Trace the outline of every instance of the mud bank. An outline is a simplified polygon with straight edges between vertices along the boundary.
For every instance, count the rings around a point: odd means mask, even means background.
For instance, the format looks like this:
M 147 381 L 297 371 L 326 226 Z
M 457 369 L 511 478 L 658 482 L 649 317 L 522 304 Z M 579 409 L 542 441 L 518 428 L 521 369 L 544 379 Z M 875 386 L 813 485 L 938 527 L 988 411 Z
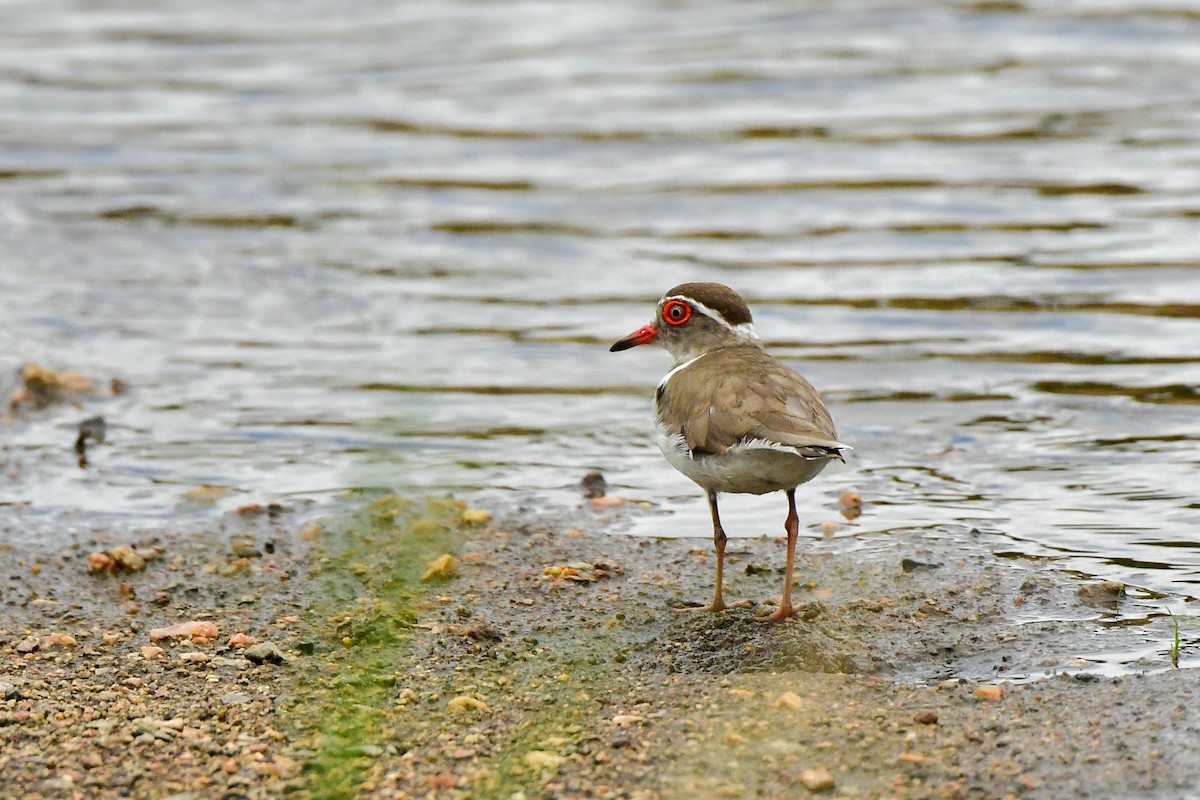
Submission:
M 688 797 L 1189 797 L 1200 782 L 1200 719 L 1192 676 L 1150 658 L 1145 675 L 1099 676 L 1077 657 L 1124 634 L 1098 626 L 1104 605 L 1128 602 L 1118 593 L 1080 593 L 1081 580 L 1044 563 L 998 558 L 987 538 L 963 529 L 897 532 L 850 547 L 804 542 L 798 559 L 799 616 L 773 627 L 749 619 L 770 605 L 713 615 L 677 614 L 672 608 L 708 598 L 714 564 L 707 541 L 634 539 L 604 534 L 604 520 L 585 508 L 575 517 L 518 516 L 495 521 L 448 500 L 411 501 L 388 496 L 352 499 L 344 517 L 309 520 L 288 509 L 234 515 L 212 532 L 140 542 L 153 557 L 140 572 L 87 574 L 87 556 L 101 541 L 54 553 L 6 553 L 0 609 L 0 770 L 6 797 L 226 797 L 665 798 Z M 783 551 L 778 539 L 731 542 L 726 597 L 767 601 L 779 591 Z M 216 637 L 152 638 L 151 632 L 184 621 L 212 622 Z M 250 640 L 277 645 L 283 658 L 246 657 Z

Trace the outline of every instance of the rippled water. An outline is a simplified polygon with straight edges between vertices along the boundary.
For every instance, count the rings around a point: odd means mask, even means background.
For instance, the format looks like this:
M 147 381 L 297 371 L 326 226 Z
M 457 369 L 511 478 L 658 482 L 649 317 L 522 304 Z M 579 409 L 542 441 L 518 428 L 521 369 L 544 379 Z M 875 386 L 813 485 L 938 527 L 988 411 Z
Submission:
M 607 344 L 646 322 L 661 291 L 683 280 L 721 280 L 744 292 L 769 347 L 824 392 L 853 458 L 802 490 L 802 516 L 814 538 L 846 488 L 862 493 L 867 513 L 835 534 L 848 542 L 905 526 L 955 536 L 1000 535 L 1010 556 L 1051 558 L 1083 574 L 1119 578 L 1136 587 L 1132 616 L 1187 610 L 1200 580 L 1200 414 L 1200 16 L 1191 4 L 1163 2 L 791 3 L 181 3 L 0 1 L 0 366 L 11 389 L 26 361 L 127 381 L 128 394 L 11 419 L 2 427 L 0 494 L 8 539 L 67 542 L 103 525 L 154 526 L 216 513 L 187 504 L 185 492 L 206 482 L 238 489 L 216 511 L 253 501 L 316 499 L 362 484 L 413 487 L 536 506 L 574 506 L 580 476 L 599 468 L 621 493 L 654 506 L 618 515 L 618 529 L 639 534 L 708 536 L 707 510 L 696 488 L 667 467 L 650 440 L 649 395 L 670 361 L 660 350 L 608 354 Z M 730 498 L 725 522 L 734 536 L 781 532 L 782 498 Z M 75 423 L 100 412 L 111 437 L 82 471 L 70 450 Z

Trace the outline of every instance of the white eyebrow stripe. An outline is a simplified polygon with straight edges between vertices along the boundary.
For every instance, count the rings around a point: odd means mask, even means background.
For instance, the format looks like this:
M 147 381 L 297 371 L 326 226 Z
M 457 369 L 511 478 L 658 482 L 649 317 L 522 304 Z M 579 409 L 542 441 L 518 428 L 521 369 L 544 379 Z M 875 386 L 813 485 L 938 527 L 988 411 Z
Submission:
M 756 341 L 760 340 L 752 323 L 748 322 L 733 325 L 719 312 L 692 298 L 681 295 L 663 297 L 662 304 L 675 300 L 687 303 L 701 313 L 716 321 L 737 335 Z

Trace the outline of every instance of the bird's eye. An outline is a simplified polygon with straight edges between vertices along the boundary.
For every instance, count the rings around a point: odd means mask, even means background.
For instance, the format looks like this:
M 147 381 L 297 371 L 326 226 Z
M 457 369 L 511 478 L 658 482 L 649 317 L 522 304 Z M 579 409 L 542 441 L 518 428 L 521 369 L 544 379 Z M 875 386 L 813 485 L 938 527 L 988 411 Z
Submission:
M 676 326 L 686 323 L 690 318 L 692 314 L 692 307 L 683 301 L 673 300 L 665 304 L 663 308 L 662 314 L 664 321 L 671 325 Z

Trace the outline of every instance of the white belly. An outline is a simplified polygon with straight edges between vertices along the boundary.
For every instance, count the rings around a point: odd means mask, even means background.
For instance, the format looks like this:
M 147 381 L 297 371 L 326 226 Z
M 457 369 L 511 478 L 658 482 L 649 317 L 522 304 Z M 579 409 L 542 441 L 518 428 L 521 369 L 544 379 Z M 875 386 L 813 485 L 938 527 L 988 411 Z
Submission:
M 682 436 L 672 433 L 663 425 L 658 427 L 657 442 L 665 457 L 673 467 L 707 491 L 758 494 L 791 489 L 810 480 L 820 473 L 831 459 L 827 458 L 807 458 L 790 449 L 765 443 L 750 443 L 736 446 L 721 454 L 692 456 Z

